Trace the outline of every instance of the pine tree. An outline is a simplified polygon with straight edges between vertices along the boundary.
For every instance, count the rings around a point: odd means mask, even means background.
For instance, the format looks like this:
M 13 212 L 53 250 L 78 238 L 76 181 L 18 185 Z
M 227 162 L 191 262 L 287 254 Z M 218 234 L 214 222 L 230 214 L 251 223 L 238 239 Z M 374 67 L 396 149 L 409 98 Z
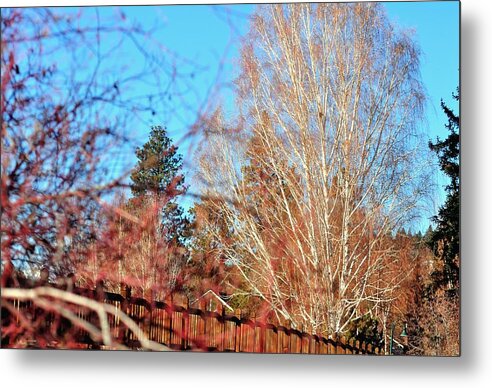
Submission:
M 134 196 L 153 194 L 162 195 L 167 193 L 172 186 L 176 191 L 185 192 L 184 179 L 183 175 L 179 174 L 182 167 L 182 156 L 177 153 L 177 147 L 173 145 L 171 139 L 167 136 L 166 129 L 159 126 L 152 127 L 149 139 L 142 147 L 138 147 L 136 151 L 136 155 L 138 159 L 137 167 L 131 175 L 132 184 L 131 189 Z
M 435 143 L 429 142 L 430 149 L 436 153 L 438 157 L 441 170 L 449 177 L 450 182 L 445 188 L 447 195 L 444 205 L 440 208 L 438 214 L 432 219 L 436 224 L 436 228 L 431 237 L 430 241 L 430 245 L 434 252 L 443 262 L 443 269 L 434 273 L 436 285 L 447 285 L 448 289 L 452 289 L 457 287 L 459 280 L 459 253 L 460 249 L 459 230 L 459 192 L 460 184 L 459 171 L 460 137 L 459 131 L 460 127 L 460 122 L 459 115 L 456 115 L 441 99 L 441 106 L 448 119 L 446 127 L 450 133 L 446 139 L 442 140 L 437 138 Z M 453 98 L 459 102 L 460 95 L 459 88 Z
M 169 243 L 173 242 L 179 245 L 183 246 L 186 242 L 190 222 L 186 216 L 183 208 L 176 202 L 176 198 L 186 192 L 187 188 L 184 183 L 184 177 L 182 173 L 182 156 L 178 154 L 178 150 L 166 133 L 166 129 L 160 126 L 153 126 L 148 141 L 141 147 L 137 148 L 136 153 L 138 161 L 137 165 L 131 176 L 131 190 L 134 197 L 143 198 L 154 195 L 161 199 L 167 199 L 166 204 L 162 210 L 162 230 L 165 240 Z

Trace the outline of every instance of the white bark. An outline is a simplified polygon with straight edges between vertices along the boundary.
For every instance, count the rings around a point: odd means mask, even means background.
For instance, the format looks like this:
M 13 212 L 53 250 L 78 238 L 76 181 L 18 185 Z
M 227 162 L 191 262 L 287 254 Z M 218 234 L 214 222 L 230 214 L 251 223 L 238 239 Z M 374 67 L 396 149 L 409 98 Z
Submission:
M 424 96 L 418 73 L 418 50 L 408 36 L 392 29 L 378 4 L 359 4 L 291 4 L 260 7 L 242 54 L 242 73 L 238 81 L 239 133 L 226 130 L 227 124 L 217 115 L 213 134 L 209 139 L 207 152 L 202 153 L 200 176 L 207 185 L 205 194 L 229 199 L 217 204 L 229 225 L 236 230 L 234 246 L 224 243 L 223 256 L 233 259 L 253 293 L 261 298 L 282 317 L 292 320 L 294 326 L 304 326 L 320 332 L 342 332 L 350 321 L 390 300 L 405 274 L 397 271 L 398 256 L 391 243 L 391 234 L 414 214 L 425 191 L 422 185 L 421 145 L 416 126 L 419 121 Z M 241 166 L 257 164 L 272 179 L 263 185 L 260 178 L 255 192 L 247 183 Z M 252 151 L 253 140 L 261 152 Z M 385 284 L 376 283 L 382 278 Z

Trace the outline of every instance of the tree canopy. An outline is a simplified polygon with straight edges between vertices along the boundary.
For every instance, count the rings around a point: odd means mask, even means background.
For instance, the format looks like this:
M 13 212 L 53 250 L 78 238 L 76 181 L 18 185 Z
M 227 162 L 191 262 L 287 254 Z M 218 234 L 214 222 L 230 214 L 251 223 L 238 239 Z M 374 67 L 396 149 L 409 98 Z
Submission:
M 425 192 L 425 166 L 418 165 L 426 145 L 415 129 L 421 117 L 424 94 L 419 72 L 419 48 L 410 36 L 392 27 L 379 4 L 292 4 L 260 6 L 253 19 L 250 33 L 242 48 L 236 100 L 239 111 L 237 122 L 229 123 L 218 114 L 213 125 L 215 135 L 209 138 L 209 154 L 204 155 L 201 174 L 208 184 L 207 190 L 212 196 L 229 198 L 219 204 L 225 222 L 236 231 L 233 243 L 219 235 L 221 254 L 235 264 L 244 279 L 248 292 L 260 299 L 281 319 L 290 319 L 292 324 L 331 333 L 341 333 L 355 320 L 367 313 L 378 314 L 392 301 L 405 273 L 391 235 L 408 224 Z
M 181 171 L 183 163 L 182 156 L 178 153 L 178 149 L 167 135 L 166 129 L 160 126 L 153 126 L 148 141 L 141 147 L 136 148 L 137 165 L 131 175 L 131 190 L 134 197 L 148 197 L 155 196 L 163 201 L 161 229 L 166 242 L 175 242 L 183 244 L 187 236 L 187 232 L 190 223 L 182 207 L 176 202 L 178 197 L 186 193 L 187 188 L 184 183 L 185 178 Z

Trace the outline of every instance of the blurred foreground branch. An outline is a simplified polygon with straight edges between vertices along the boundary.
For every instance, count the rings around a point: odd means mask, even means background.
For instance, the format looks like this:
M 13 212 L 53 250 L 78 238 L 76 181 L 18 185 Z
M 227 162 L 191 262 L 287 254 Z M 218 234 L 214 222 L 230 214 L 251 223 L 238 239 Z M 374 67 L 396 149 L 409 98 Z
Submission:
M 108 319 L 108 315 L 112 315 L 123 323 L 130 331 L 134 333 L 140 343 L 143 350 L 162 351 L 167 351 L 171 349 L 153 341 L 149 340 L 142 330 L 129 316 L 113 305 L 99 302 L 80 295 L 50 287 L 39 287 L 32 289 L 2 288 L 2 307 L 7 308 L 12 314 L 15 310 L 8 307 L 8 300 L 16 299 L 22 301 L 31 301 L 36 305 L 43 309 L 57 313 L 67 319 L 76 326 L 88 332 L 94 341 L 102 341 L 104 345 L 111 349 L 126 350 L 130 350 L 129 348 L 115 341 L 111 334 Z M 99 327 L 79 317 L 72 311 L 74 305 L 77 306 L 87 308 L 97 313 L 99 320 Z M 28 325 L 28 321 L 20 319 L 24 325 Z

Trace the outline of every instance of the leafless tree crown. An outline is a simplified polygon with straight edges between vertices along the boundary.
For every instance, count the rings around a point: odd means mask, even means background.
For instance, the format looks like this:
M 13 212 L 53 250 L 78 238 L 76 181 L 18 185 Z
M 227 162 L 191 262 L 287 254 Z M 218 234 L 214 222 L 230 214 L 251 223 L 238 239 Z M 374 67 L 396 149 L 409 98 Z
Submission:
M 265 301 L 280 318 L 324 332 L 342 332 L 349 322 L 366 313 L 375 313 L 391 300 L 404 275 L 400 269 L 391 234 L 413 216 L 425 191 L 422 180 L 425 169 L 419 154 L 421 144 L 417 129 L 425 98 L 419 75 L 419 51 L 410 36 L 392 28 L 379 4 L 297 4 L 261 6 L 253 19 L 251 31 L 242 48 L 241 73 L 237 81 L 237 106 L 242 110 L 231 125 L 218 114 L 214 118 L 216 131 L 209 139 L 209 153 L 202 156 L 200 174 L 206 182 L 206 191 L 212 197 L 225 196 L 229 201 L 216 201 L 211 208 L 223 215 L 234 232 L 234 241 L 222 241 L 222 255 L 242 273 L 250 293 Z M 215 237 L 220 240 L 222 235 L 217 231 Z M 208 228 L 213 234 L 214 224 Z

